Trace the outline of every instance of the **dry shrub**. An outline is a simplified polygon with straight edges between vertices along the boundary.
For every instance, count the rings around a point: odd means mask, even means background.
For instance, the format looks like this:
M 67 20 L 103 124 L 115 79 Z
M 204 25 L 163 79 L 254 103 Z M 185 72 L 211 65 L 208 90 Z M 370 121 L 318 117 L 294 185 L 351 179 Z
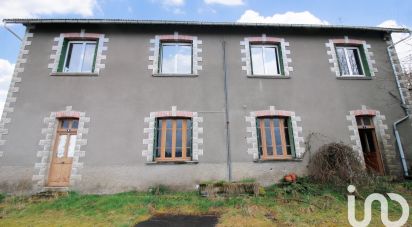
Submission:
M 319 149 L 312 157 L 308 167 L 310 177 L 314 180 L 320 183 L 330 183 L 340 185 L 354 184 L 359 185 L 366 183 L 364 182 L 367 178 L 367 174 L 358 156 L 352 148 L 342 143 L 331 143 L 321 146 Z

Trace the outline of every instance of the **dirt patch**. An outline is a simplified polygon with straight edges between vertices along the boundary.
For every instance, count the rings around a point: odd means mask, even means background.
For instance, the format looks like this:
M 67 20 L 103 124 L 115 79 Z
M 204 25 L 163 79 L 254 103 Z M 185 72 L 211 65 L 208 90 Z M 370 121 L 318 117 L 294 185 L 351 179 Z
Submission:
M 200 216 L 186 215 L 159 215 L 153 217 L 146 221 L 138 223 L 135 227 L 155 227 L 159 226 L 174 227 L 189 227 L 193 226 L 200 227 L 215 227 L 218 221 L 218 217 L 214 215 L 204 215 Z

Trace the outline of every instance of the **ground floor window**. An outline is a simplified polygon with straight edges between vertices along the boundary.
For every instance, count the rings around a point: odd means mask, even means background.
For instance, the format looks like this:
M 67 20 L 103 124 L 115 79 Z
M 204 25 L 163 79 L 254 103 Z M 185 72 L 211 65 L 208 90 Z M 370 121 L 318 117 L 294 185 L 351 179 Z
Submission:
M 282 117 L 272 116 L 268 117 L 258 117 L 256 123 L 257 121 L 257 131 L 258 141 L 259 157 L 264 160 L 271 159 L 285 159 L 292 158 L 294 154 L 293 134 L 291 124 L 289 117 Z
M 183 161 L 191 160 L 192 150 L 192 122 L 191 118 L 158 118 L 156 121 L 155 146 L 155 161 L 174 161 L 185 160 Z

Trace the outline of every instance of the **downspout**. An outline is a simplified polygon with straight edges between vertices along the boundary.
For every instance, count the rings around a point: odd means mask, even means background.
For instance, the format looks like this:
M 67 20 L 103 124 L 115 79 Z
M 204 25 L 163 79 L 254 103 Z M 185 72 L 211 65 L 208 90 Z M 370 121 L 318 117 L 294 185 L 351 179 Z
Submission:
M 9 28 L 7 26 L 7 22 L 4 22 L 4 23 L 3 27 L 8 31 L 14 36 L 21 41 L 23 41 L 23 39 L 16 33 Z
M 397 42 L 392 44 L 387 47 L 387 50 L 392 68 L 395 76 L 397 87 L 400 95 L 401 101 L 401 106 L 405 112 L 405 116 L 398 120 L 393 123 L 393 128 L 399 152 L 405 179 L 409 177 L 408 169 L 404 152 L 398 129 L 397 128 L 398 125 L 409 118 L 409 111 L 407 106 L 406 105 L 405 98 L 402 92 L 401 85 L 400 86 L 399 76 L 394 63 L 390 50 L 390 48 L 395 48 L 395 44 L 396 45 L 411 37 L 412 36 L 411 31 L 409 31 L 409 35 L 406 37 Z
M 232 180 L 232 165 L 231 160 L 230 139 L 230 131 L 229 122 L 230 124 L 229 118 L 228 97 L 228 88 L 227 83 L 228 85 L 227 72 L 226 51 L 226 43 L 223 39 L 222 45 L 223 53 L 223 61 L 224 81 L 224 85 L 225 105 L 225 111 L 226 131 L 226 139 L 227 159 L 227 165 L 228 181 L 231 182 Z

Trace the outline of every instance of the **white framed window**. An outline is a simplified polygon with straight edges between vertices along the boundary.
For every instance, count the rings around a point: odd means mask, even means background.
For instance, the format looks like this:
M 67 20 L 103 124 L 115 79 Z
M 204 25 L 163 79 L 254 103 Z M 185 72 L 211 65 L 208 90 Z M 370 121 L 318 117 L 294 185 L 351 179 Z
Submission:
M 251 44 L 250 47 L 250 51 L 252 70 L 252 75 L 281 75 L 280 69 L 279 58 L 279 49 L 277 45 L 261 45 Z
M 360 53 L 360 49 L 357 47 L 336 46 L 336 52 L 340 70 L 341 74 L 341 76 L 364 76 L 365 72 L 362 63 L 362 59 Z
M 68 41 L 67 46 L 64 62 L 63 72 L 93 72 L 94 68 L 97 43 L 96 41 Z
M 160 51 L 159 64 L 160 62 L 159 73 L 162 74 L 193 74 L 193 47 L 192 43 L 186 42 L 176 42 L 178 43 L 170 42 L 162 42 L 160 45 Z

